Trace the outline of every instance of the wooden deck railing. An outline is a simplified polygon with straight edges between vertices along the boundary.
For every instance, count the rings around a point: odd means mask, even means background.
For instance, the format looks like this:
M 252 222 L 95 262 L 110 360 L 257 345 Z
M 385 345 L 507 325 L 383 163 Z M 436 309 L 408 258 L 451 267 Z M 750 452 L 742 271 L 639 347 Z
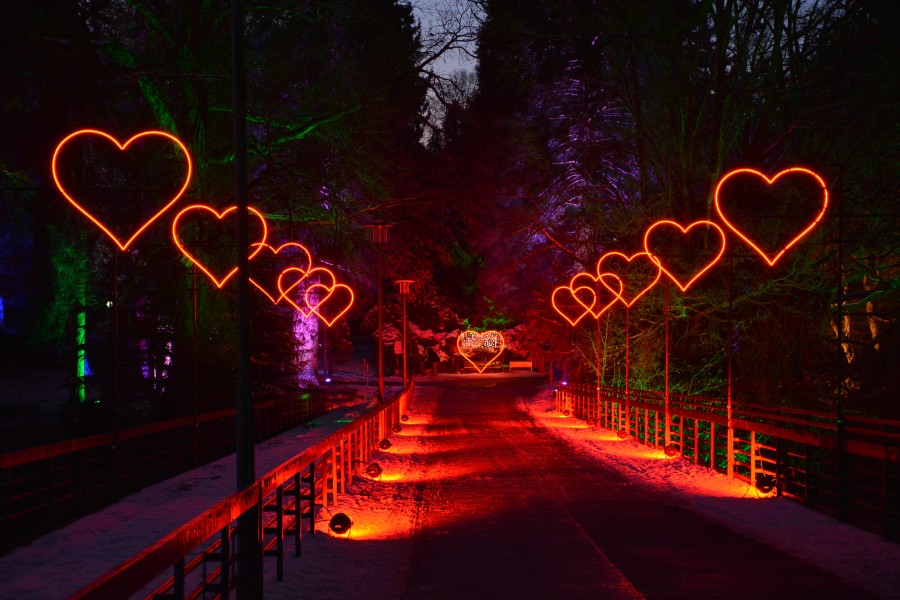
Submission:
M 896 540 L 900 533 L 900 422 L 851 416 L 839 424 L 835 414 L 798 409 L 747 404 L 733 405 L 730 423 L 726 401 L 719 399 L 669 394 L 667 424 L 665 395 L 661 392 L 631 390 L 627 404 L 623 388 L 590 384 L 570 384 L 557 389 L 556 407 L 559 411 L 618 432 L 621 437 L 631 437 L 646 445 L 662 448 L 670 455 L 676 455 L 789 498 L 802 502 L 815 509 Z
M 214 597 L 227 598 L 234 585 L 234 528 L 239 517 L 249 510 L 260 507 L 259 534 L 262 540 L 260 562 L 268 557 L 276 561 L 276 576 L 279 581 L 283 579 L 286 536 L 292 537 L 295 556 L 300 556 L 303 533 L 308 530 L 314 536 L 317 508 L 335 505 L 355 472 L 368 463 L 379 444 L 393 430 L 407 410 L 413 390 L 412 384 L 409 389 L 373 409 L 264 475 L 247 488 L 224 499 L 77 593 L 74 598 L 84 599 L 129 598 L 139 593 L 146 598 L 196 598 L 210 594 Z M 164 576 L 170 568 L 172 576 Z

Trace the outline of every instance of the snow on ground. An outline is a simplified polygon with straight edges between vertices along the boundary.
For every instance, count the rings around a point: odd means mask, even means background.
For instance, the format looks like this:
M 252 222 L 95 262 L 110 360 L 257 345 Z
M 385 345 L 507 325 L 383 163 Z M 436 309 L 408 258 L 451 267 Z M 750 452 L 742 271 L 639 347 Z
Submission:
M 235 459 L 232 455 L 148 487 L 123 499 L 111 506 L 46 535 L 0 558 L 0 599 L 55 599 L 67 597 L 155 542 L 216 503 L 234 493 L 236 476 Z M 257 445 L 255 451 L 255 473 L 261 476 L 332 433 L 376 403 L 370 394 L 353 404 L 332 411 L 309 424 L 283 433 Z M 386 387 L 387 396 L 399 392 L 399 387 Z
M 789 500 L 761 495 L 744 483 L 680 459 L 666 460 L 661 451 L 616 438 L 613 432 L 593 427 L 555 412 L 552 389 L 546 388 L 532 398 L 520 398 L 520 407 L 542 426 L 573 444 L 573 452 L 594 456 L 616 470 L 632 475 L 636 482 L 665 495 L 668 500 L 817 565 L 883 597 L 900 599 L 900 546 L 849 525 L 842 524 Z M 402 596 L 407 579 L 417 518 L 416 497 L 423 481 L 449 476 L 433 463 L 426 470 L 424 426 L 430 424 L 429 407 L 441 388 L 418 386 L 409 419 L 399 434 L 391 434 L 392 449 L 376 452 L 374 458 L 385 470 L 375 482 L 358 474 L 337 504 L 321 510 L 314 537 L 304 532 L 301 558 L 295 558 L 289 542 L 285 562 L 285 582 L 275 582 L 274 560 L 265 560 L 266 598 L 285 600 L 300 597 L 388 600 Z M 99 513 L 89 516 L 0 559 L 0 598 L 58 598 L 67 596 L 234 491 L 234 455 L 144 490 Z M 361 412 L 366 406 L 360 405 L 319 418 L 317 427 L 295 429 L 257 447 L 257 474 L 262 474 L 340 426 L 338 420 Z M 348 536 L 337 537 L 327 531 L 329 517 L 343 511 L 354 521 Z
M 877 535 L 837 521 L 789 499 L 759 493 L 754 486 L 682 459 L 667 459 L 661 449 L 653 449 L 631 440 L 619 441 L 614 431 L 593 427 L 573 417 L 564 417 L 557 412 L 552 389 L 547 389 L 533 399 L 520 398 L 520 407 L 532 415 L 535 421 L 574 445 L 578 451 L 592 455 L 610 467 L 634 477 L 636 482 L 665 495 L 671 501 L 707 518 L 818 566 L 884 598 L 900 598 L 900 546 Z

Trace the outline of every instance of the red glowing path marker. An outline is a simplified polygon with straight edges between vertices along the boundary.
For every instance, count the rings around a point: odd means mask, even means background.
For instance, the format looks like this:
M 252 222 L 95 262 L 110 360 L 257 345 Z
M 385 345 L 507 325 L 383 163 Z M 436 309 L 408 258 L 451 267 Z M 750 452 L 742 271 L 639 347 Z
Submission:
M 217 288 L 221 288 L 238 270 L 236 266 L 224 276 L 221 280 L 217 279 L 203 263 L 186 249 L 179 238 L 177 233 L 179 221 L 187 212 L 200 210 L 210 213 L 220 221 L 237 210 L 236 206 L 229 207 L 220 213 L 210 206 L 197 204 L 189 206 L 181 210 L 176 216 L 172 225 L 172 234 L 174 243 L 183 254 L 213 281 Z M 263 249 L 268 232 L 265 218 L 259 211 L 252 207 L 248 207 L 248 212 L 254 215 L 259 219 L 262 226 L 262 239 L 255 243 L 251 244 L 251 248 L 255 248 L 248 256 L 249 261 Z
M 276 257 L 286 250 L 291 250 L 299 252 L 301 260 L 305 258 L 305 267 L 290 267 L 290 269 L 299 271 L 303 276 L 295 283 L 300 283 L 306 276 L 312 267 L 312 258 L 311 254 L 307 248 L 301 244 L 294 242 L 288 242 L 276 248 L 264 243 L 256 243 L 251 246 L 260 246 L 260 253 L 252 256 L 257 259 L 264 255 L 268 256 L 267 251 Z M 277 298 L 272 294 L 261 284 L 251 276 L 248 281 L 264 294 L 272 303 L 277 305 L 284 297 L 284 294 L 280 292 Z M 287 269 L 278 274 L 280 279 Z M 297 257 L 290 259 L 296 261 Z M 276 288 L 279 287 L 276 280 Z M 289 287 L 293 287 L 297 284 L 295 284 Z
M 700 277 L 720 260 L 724 253 L 726 245 L 726 240 L 724 232 L 716 223 L 706 220 L 696 221 L 685 227 L 676 222 L 669 220 L 662 220 L 654 223 L 646 230 L 644 238 L 644 247 L 647 254 L 659 264 L 661 270 L 684 292 Z M 679 279 L 671 270 L 666 268 L 663 257 L 651 250 L 651 235 L 660 228 L 675 228 L 683 235 L 687 236 L 694 227 L 711 227 L 719 234 L 721 242 L 720 247 L 716 255 L 698 271 L 683 285 Z
M 639 252 L 629 256 L 617 251 L 611 251 L 601 256 L 597 264 L 598 280 L 611 292 L 617 295 L 618 299 L 628 308 L 649 291 L 659 280 L 662 274 L 662 269 L 658 262 L 648 252 Z M 628 270 L 634 265 L 633 261 L 641 262 L 646 261 L 650 263 L 655 271 L 655 275 L 650 282 L 628 300 L 625 288 L 618 294 L 606 281 L 606 276 L 612 275 L 621 280 L 626 289 L 629 278 L 626 274 L 615 273 L 611 270 L 604 270 L 603 263 L 612 260 L 621 259 L 626 261 Z
M 478 373 L 483 373 L 486 368 L 493 362 L 500 357 L 505 347 L 505 341 L 501 333 L 497 331 L 486 331 L 482 333 L 476 331 L 468 330 L 461 333 L 457 340 L 457 348 L 460 354 L 475 368 Z M 469 354 L 476 352 L 491 352 L 496 349 L 496 353 L 480 368 L 473 358 Z
M 176 202 L 185 192 L 191 179 L 193 167 L 190 155 L 185 145 L 176 137 L 166 132 L 153 130 L 141 132 L 135 135 L 122 144 L 111 135 L 102 131 L 90 129 L 83 129 L 71 133 L 58 144 L 53 154 L 51 166 L 52 176 L 57 187 L 62 194 L 74 207 L 91 221 L 113 240 L 120 250 L 125 251 L 136 239 L 143 232 Z M 99 136 L 113 143 L 121 151 L 126 151 L 133 142 L 151 136 L 159 136 L 174 142 L 180 149 L 185 156 L 187 171 L 184 182 L 175 195 L 168 200 L 165 205 L 140 226 L 125 242 L 120 241 L 118 237 L 101 221 L 77 201 L 65 188 L 60 180 L 57 168 L 57 161 L 62 148 L 76 136 L 91 135 Z
M 759 254 L 771 268 L 783 256 L 785 252 L 796 244 L 805 236 L 821 221 L 827 208 L 828 202 L 828 191 L 824 181 L 819 175 L 808 169 L 800 167 L 793 167 L 781 171 L 771 178 L 754 169 L 744 168 L 733 170 L 722 177 L 717 185 L 714 196 L 714 202 L 716 210 L 723 223 Z M 752 241 L 732 223 L 727 218 L 722 211 L 720 193 L 723 186 L 731 177 L 741 174 L 750 174 L 763 179 L 767 185 L 772 185 L 782 176 L 791 173 L 799 173 L 811 176 L 818 182 L 822 189 L 822 205 L 821 209 L 814 219 L 798 234 L 783 246 L 772 258 L 756 244 Z

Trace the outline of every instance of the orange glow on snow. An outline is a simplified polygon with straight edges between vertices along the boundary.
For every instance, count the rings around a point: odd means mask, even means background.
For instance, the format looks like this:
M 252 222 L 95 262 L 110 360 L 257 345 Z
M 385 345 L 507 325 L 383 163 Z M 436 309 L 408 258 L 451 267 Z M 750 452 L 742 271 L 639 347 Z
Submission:
M 51 165 L 52 176 L 57 187 L 62 194 L 74 207 L 91 221 L 113 240 L 120 250 L 125 251 L 136 239 L 143 232 L 165 212 L 181 198 L 188 186 L 192 176 L 193 167 L 191 158 L 187 148 L 178 138 L 164 131 L 149 130 L 137 134 L 127 140 L 124 144 L 120 143 L 111 135 L 102 131 L 90 129 L 83 129 L 74 132 L 65 137 L 57 146 L 53 154 Z M 67 191 L 60 179 L 57 168 L 57 162 L 62 148 L 69 142 L 78 136 L 99 136 L 113 143 L 121 151 L 126 151 L 131 144 L 141 139 L 153 136 L 158 136 L 166 139 L 176 144 L 184 156 L 186 169 L 185 178 L 179 190 L 154 214 L 141 225 L 128 239 L 123 242 L 97 217 L 88 210 Z
M 238 270 L 237 265 L 220 279 L 216 278 L 206 265 L 186 249 L 178 235 L 179 220 L 187 213 L 193 211 L 202 211 L 210 214 L 221 222 L 226 216 L 236 216 L 237 206 L 230 207 L 221 212 L 217 212 L 214 208 L 207 205 L 195 204 L 182 209 L 176 216 L 172 225 L 172 234 L 174 242 L 180 251 L 204 273 L 213 281 L 217 288 L 221 288 Z M 248 207 L 248 213 L 257 217 L 260 221 L 262 236 L 260 240 L 250 245 L 251 251 L 247 259 L 251 259 L 263 249 L 268 233 L 266 221 L 263 215 L 253 207 Z
M 684 292 L 700 277 L 720 260 L 725 251 L 726 241 L 724 231 L 716 224 L 711 221 L 705 220 L 696 221 L 685 227 L 676 222 L 668 220 L 661 220 L 654 223 L 645 231 L 644 242 L 645 251 L 659 264 L 662 271 Z M 684 284 L 671 270 L 671 265 L 667 270 L 664 257 L 654 253 L 651 249 L 653 234 L 663 229 L 675 229 L 683 236 L 687 236 L 694 227 L 700 227 L 699 232 L 704 228 L 712 228 L 719 234 L 720 244 L 717 254 L 697 271 Z
M 828 191 L 824 180 L 816 173 L 808 169 L 800 167 L 793 167 L 781 171 L 771 178 L 754 169 L 744 168 L 733 170 L 723 176 L 717 184 L 714 197 L 715 209 L 724 224 L 763 258 L 769 266 L 773 266 L 783 256 L 786 251 L 792 247 L 811 231 L 822 220 L 828 205 Z M 813 177 L 822 188 L 822 205 L 817 215 L 795 236 L 784 245 L 781 249 L 770 255 L 751 240 L 726 217 L 722 209 L 721 191 L 724 184 L 731 178 L 737 175 L 749 174 L 762 179 L 769 185 L 773 185 L 780 177 L 793 173 L 800 173 Z

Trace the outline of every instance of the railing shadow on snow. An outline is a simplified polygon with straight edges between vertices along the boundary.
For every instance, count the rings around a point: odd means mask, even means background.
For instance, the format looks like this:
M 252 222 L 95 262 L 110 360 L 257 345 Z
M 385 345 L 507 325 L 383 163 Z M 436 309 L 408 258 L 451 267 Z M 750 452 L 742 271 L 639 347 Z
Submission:
M 259 507 L 258 534 L 261 540 L 259 562 L 266 558 L 275 558 L 277 581 L 283 580 L 286 536 L 293 538 L 294 554 L 299 557 L 304 530 L 315 536 L 316 509 L 335 505 L 356 471 L 369 462 L 378 446 L 400 422 L 401 415 L 406 414 L 414 388 L 413 383 L 409 387 L 267 473 L 243 490 L 224 499 L 75 594 L 74 599 L 128 598 L 146 590 L 164 577 L 168 568 L 173 574 L 147 593 L 146 598 L 196 598 L 208 593 L 226 599 L 234 585 L 235 554 L 234 533 L 237 520 L 245 512 Z
M 556 410 L 619 433 L 620 438 L 630 437 L 643 444 L 663 449 L 669 457 L 678 456 L 754 485 L 762 491 L 790 498 L 831 516 L 896 540 L 900 537 L 900 421 L 845 416 L 841 423 L 834 414 L 807 410 L 746 404 L 733 404 L 730 417 L 725 400 L 670 394 L 667 402 L 664 392 L 630 390 L 627 403 L 624 388 L 591 384 L 571 384 L 557 388 Z

